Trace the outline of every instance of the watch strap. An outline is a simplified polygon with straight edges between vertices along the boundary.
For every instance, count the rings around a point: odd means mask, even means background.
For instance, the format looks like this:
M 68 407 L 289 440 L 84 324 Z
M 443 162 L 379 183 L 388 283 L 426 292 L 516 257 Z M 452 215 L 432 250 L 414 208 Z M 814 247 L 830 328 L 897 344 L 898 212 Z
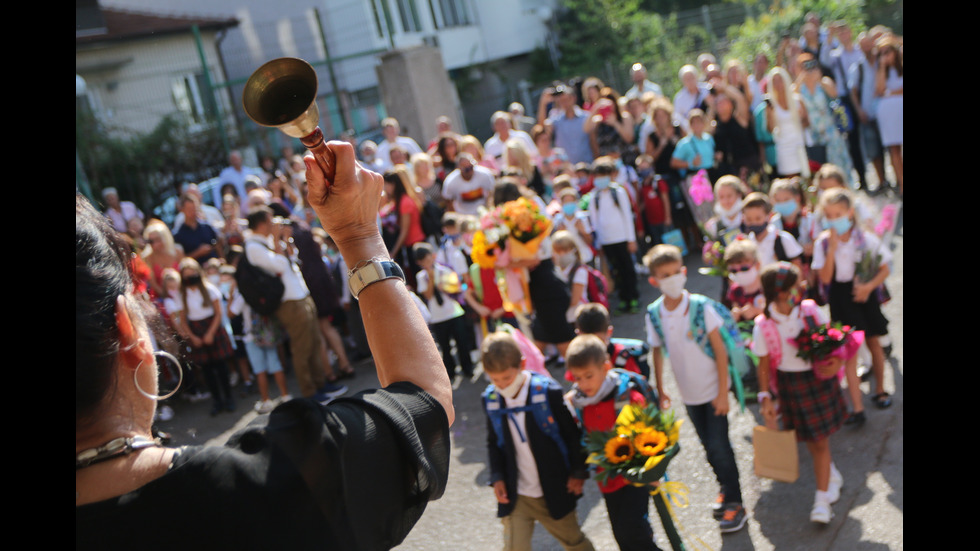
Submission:
M 359 294 L 368 286 L 374 283 L 388 279 L 396 278 L 405 281 L 405 276 L 403 271 L 399 265 L 395 262 L 390 260 L 371 260 L 351 272 L 348 284 L 351 293 L 356 300 Z

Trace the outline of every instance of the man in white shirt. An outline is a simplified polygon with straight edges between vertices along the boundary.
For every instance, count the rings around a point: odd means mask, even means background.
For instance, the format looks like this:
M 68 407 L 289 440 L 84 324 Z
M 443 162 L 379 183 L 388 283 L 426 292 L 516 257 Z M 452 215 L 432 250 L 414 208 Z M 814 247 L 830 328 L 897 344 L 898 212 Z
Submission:
M 301 394 L 305 397 L 313 396 L 322 403 L 346 392 L 346 387 L 332 385 L 326 381 L 325 369 L 320 355 L 321 339 L 316 308 L 306 284 L 297 266 L 285 254 L 279 237 L 283 226 L 273 223 L 272 212 L 268 207 L 261 206 L 254 209 L 248 216 L 248 225 L 251 232 L 245 237 L 245 255 L 250 264 L 280 278 L 284 286 L 282 301 L 275 314 L 289 336 L 294 369 Z
M 688 115 L 691 110 L 700 106 L 708 94 L 707 84 L 698 80 L 698 70 L 692 65 L 684 65 L 679 72 L 679 78 L 683 86 L 675 95 L 673 99 L 674 111 L 673 115 L 675 125 L 680 125 L 686 132 L 690 132 L 688 120 Z
M 497 111 L 492 115 L 491 120 L 495 133 L 491 138 L 487 140 L 484 147 L 486 155 L 493 157 L 499 166 L 503 166 L 503 156 L 507 141 L 513 138 L 520 140 L 524 145 L 532 160 L 538 159 L 539 153 L 532 138 L 525 132 L 513 129 L 512 118 L 510 114 L 502 111 Z
M 105 213 L 116 231 L 126 233 L 128 221 L 133 218 L 143 218 L 143 213 L 136 207 L 134 203 L 127 201 L 120 201 L 116 188 L 109 187 L 104 189 L 102 193 L 104 199 L 108 207 Z
M 495 176 L 490 170 L 478 165 L 470 154 L 464 152 L 457 156 L 457 168 L 447 176 L 443 185 L 442 194 L 445 199 L 452 202 L 452 210 L 463 214 L 478 215 L 480 206 L 486 206 L 487 200 L 492 194 L 495 186 Z
M 660 96 L 664 96 L 661 87 L 657 84 L 646 79 L 647 75 L 647 71 L 644 65 L 640 63 L 634 63 L 631 68 L 630 76 L 634 86 L 625 93 L 625 97 L 629 99 L 635 98 L 639 98 L 646 92 L 652 92 Z
M 243 166 L 243 159 L 239 150 L 234 150 L 229 153 L 229 166 L 223 169 L 219 175 L 220 183 L 212 189 L 212 205 L 218 207 L 222 206 L 221 186 L 229 182 L 234 185 L 239 197 L 245 197 L 247 192 L 245 188 L 245 183 L 246 179 L 250 174 L 261 178 L 262 172 L 259 170 Z
M 415 140 L 409 137 L 400 135 L 400 126 L 398 121 L 392 117 L 387 117 L 382 122 L 382 132 L 385 138 L 377 147 L 376 160 L 380 168 L 379 172 L 383 172 L 389 169 L 393 166 L 390 156 L 390 151 L 392 147 L 399 146 L 404 149 L 407 157 L 423 151 Z

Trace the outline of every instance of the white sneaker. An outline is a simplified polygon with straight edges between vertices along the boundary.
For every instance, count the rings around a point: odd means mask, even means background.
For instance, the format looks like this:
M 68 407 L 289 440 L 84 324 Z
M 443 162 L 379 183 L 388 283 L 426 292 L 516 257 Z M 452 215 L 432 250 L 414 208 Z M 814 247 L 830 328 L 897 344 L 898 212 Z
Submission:
M 843 485 L 843 479 L 841 474 L 832 463 L 831 468 L 830 479 L 827 492 L 829 498 L 829 503 L 832 504 L 836 503 L 840 497 L 840 492 Z
M 276 399 L 276 401 L 277 405 L 283 403 L 287 402 L 293 399 L 292 395 L 288 394 L 285 394 Z
M 237 386 L 238 383 L 240 378 L 239 374 L 236 372 L 232 371 L 230 374 L 229 378 L 230 386 L 233 387 Z
M 833 516 L 833 513 L 829 503 L 818 501 L 815 502 L 810 514 L 810 518 L 811 522 L 825 524 L 829 524 Z
M 255 411 L 260 414 L 263 414 L 271 412 L 277 404 L 272 400 L 260 400 L 255 403 L 254 408 Z

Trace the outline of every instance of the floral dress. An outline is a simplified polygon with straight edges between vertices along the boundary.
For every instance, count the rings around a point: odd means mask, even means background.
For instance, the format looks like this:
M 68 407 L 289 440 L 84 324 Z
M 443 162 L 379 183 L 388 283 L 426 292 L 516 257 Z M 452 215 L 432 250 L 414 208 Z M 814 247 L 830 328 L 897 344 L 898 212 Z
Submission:
M 828 162 L 836 165 L 842 169 L 846 179 L 850 184 L 853 165 L 847 147 L 846 141 L 837 128 L 830 106 L 830 100 L 819 83 L 814 91 L 810 91 L 806 85 L 800 86 L 800 95 L 807 111 L 809 119 L 809 127 L 805 128 L 807 144 L 818 145 L 825 145 L 827 149 L 827 158 Z

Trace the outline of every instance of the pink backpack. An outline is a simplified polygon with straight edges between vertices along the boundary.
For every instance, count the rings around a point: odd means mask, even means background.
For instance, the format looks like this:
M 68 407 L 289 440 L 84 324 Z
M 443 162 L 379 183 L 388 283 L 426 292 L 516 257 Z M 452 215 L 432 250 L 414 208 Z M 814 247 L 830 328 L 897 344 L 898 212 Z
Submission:
M 770 377 L 769 381 L 770 391 L 776 392 L 776 378 L 783 353 L 783 343 L 776 322 L 763 314 L 759 314 L 753 322 L 759 327 L 766 344 L 769 355 L 769 365 Z M 800 313 L 807 325 L 816 326 L 818 307 L 815 301 L 811 299 L 804 299 L 800 305 Z

